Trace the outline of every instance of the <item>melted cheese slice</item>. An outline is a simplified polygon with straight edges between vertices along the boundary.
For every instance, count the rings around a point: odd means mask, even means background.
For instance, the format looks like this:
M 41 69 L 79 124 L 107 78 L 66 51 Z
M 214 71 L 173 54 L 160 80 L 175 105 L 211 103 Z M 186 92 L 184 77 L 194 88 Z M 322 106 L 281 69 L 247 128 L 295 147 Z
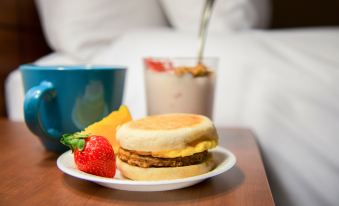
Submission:
M 204 140 L 194 145 L 190 145 L 182 149 L 172 150 L 166 151 L 152 152 L 151 154 L 153 157 L 168 158 L 183 157 L 192 155 L 196 153 L 202 152 L 209 149 L 216 147 L 217 143 L 217 141 L 215 140 Z

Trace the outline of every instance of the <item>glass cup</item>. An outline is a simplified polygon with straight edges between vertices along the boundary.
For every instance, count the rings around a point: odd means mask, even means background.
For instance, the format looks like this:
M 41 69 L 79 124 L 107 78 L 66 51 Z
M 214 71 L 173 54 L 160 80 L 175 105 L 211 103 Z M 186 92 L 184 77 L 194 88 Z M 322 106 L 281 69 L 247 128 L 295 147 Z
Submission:
M 194 69 L 197 65 L 197 58 L 144 58 L 145 72 L 145 86 L 147 106 L 147 111 L 148 115 L 152 115 L 168 113 L 185 113 L 200 114 L 212 118 L 213 113 L 214 95 L 216 76 L 216 71 L 218 63 L 218 58 L 204 58 L 203 63 L 208 72 L 200 74 Z M 193 72 L 188 72 L 186 71 L 192 69 Z

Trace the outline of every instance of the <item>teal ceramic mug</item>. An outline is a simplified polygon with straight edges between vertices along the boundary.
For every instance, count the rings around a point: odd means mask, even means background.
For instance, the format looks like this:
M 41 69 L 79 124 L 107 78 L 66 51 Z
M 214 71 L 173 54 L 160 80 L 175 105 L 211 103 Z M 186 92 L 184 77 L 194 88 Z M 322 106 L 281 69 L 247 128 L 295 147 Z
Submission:
M 122 101 L 126 68 L 121 67 L 81 66 L 52 66 L 22 65 L 20 68 L 22 74 L 25 92 L 24 109 L 24 113 L 25 121 L 28 127 L 41 141 L 47 150 L 57 152 L 62 152 L 68 149 L 59 142 L 59 140 L 62 134 L 80 131 L 90 124 L 101 119 L 112 111 L 118 109 Z

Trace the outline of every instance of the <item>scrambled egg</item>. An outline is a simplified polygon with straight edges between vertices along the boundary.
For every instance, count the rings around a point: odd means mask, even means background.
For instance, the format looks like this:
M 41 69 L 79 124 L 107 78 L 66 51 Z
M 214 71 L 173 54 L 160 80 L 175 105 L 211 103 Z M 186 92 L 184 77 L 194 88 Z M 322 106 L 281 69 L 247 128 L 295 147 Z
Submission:
M 154 157 L 167 158 L 171 158 L 188 156 L 192 155 L 196 153 L 202 152 L 209 149 L 216 147 L 217 143 L 217 141 L 215 140 L 204 140 L 194 145 L 192 145 L 181 149 L 166 151 L 152 152 L 152 156 Z

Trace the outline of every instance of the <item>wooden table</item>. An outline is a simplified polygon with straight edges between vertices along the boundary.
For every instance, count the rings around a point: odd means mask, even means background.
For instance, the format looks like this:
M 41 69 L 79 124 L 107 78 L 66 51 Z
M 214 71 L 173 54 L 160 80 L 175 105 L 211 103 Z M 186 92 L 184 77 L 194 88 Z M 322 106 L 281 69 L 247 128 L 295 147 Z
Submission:
M 237 158 L 237 165 L 227 172 L 191 187 L 183 189 L 163 192 L 155 192 L 151 193 L 141 192 L 129 192 L 110 189 L 85 181 L 69 176 L 61 172 L 56 166 L 56 160 L 58 155 L 50 152 L 46 152 L 37 138 L 32 135 L 23 123 L 14 123 L 0 118 L 0 126 L 1 130 L 0 141 L 0 174 L 1 178 L 0 183 L 0 205 L 70 205 L 74 206 L 79 205 L 160 205 L 233 205 L 244 205 L 259 206 L 274 205 L 271 193 L 259 151 L 254 137 L 250 130 L 237 128 L 222 128 L 218 130 L 221 141 L 221 145 L 226 147 L 234 153 Z

